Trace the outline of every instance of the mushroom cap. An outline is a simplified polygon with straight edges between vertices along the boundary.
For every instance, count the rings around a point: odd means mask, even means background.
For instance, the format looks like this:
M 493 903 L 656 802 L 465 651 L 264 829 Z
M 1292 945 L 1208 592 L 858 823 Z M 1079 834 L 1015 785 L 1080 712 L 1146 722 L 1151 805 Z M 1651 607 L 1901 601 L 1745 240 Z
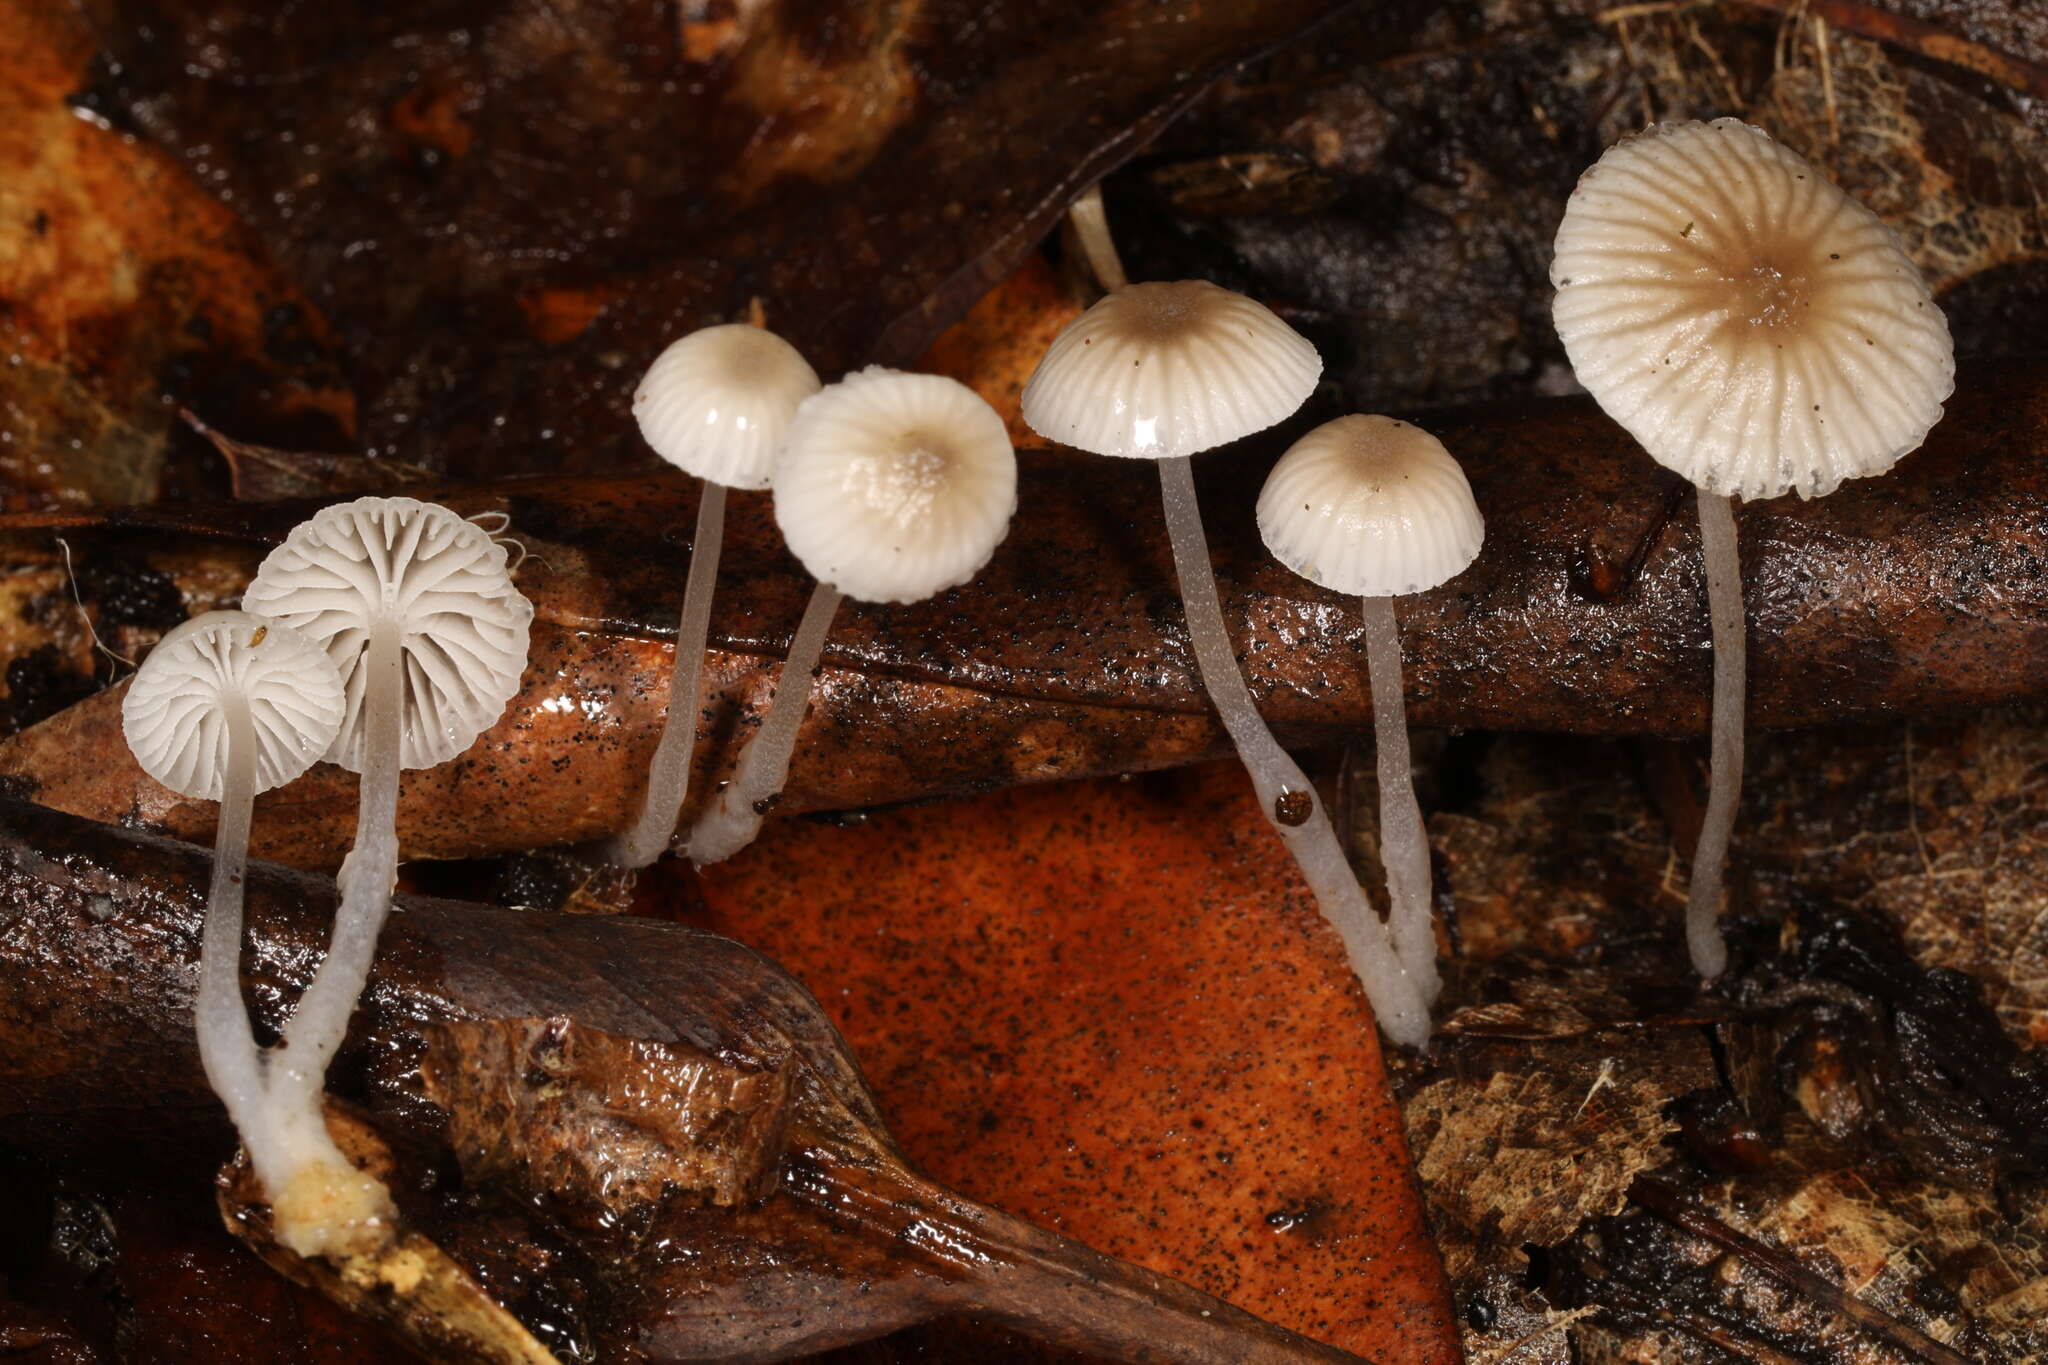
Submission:
M 198 616 L 169 631 L 143 661 L 122 700 L 123 733 L 140 766 L 160 784 L 189 798 L 220 801 L 228 764 L 229 726 L 226 702 L 238 692 L 247 702 L 255 743 L 255 791 L 267 791 L 294 780 L 324 755 L 339 731 L 345 710 L 342 680 L 319 645 L 285 624 L 246 612 L 216 611 Z
M 694 331 L 669 345 L 651 365 L 634 393 L 633 411 L 645 441 L 664 459 L 692 474 L 736 489 L 767 489 L 789 425 L 801 401 L 820 390 L 820 379 L 795 347 L 773 332 L 746 324 L 725 324 Z
M 374 624 L 389 618 L 398 624 L 404 673 L 401 766 L 432 767 L 461 753 L 501 715 L 518 688 L 526 660 L 533 607 L 511 582 L 505 549 L 477 526 L 444 507 L 405 497 L 368 497 L 324 509 L 298 526 L 263 562 L 244 596 L 244 607 L 292 625 L 324 649 L 342 676 L 346 694 L 346 719 L 326 758 L 359 773 L 363 769 L 365 733 L 362 716 L 366 679 L 363 658 Z
M 990 559 L 1016 509 L 1016 460 L 1002 418 L 972 390 L 949 378 L 870 367 L 818 392 L 800 407 L 774 480 L 774 515 L 789 547 L 812 575 L 851 597 L 874 602 L 914 602 L 969 581 Z
M 1947 323 L 1919 272 L 1886 225 L 1809 163 L 1753 126 L 1726 119 L 1657 125 L 1610 148 L 1577 183 L 1556 236 L 1554 321 L 1581 384 L 1655 459 L 1710 493 L 1747 498 L 1826 495 L 1846 479 L 1881 473 L 1924 441 L 1954 385 L 1953 347 Z
M 1333 591 L 1365 597 L 1396 596 L 1430 589 L 1461 573 L 1477 556 L 1483 540 L 1483 522 L 1462 469 L 1437 438 L 1414 425 L 1385 416 L 1353 414 L 1319 426 L 1290 447 L 1269 475 L 1257 505 L 1257 521 L 1268 548 L 1285 567 Z
M 1031 428 L 1050 440 L 1094 454 L 1157 459 L 1185 456 L 1242 438 L 1286 419 L 1314 392 L 1323 366 L 1315 347 L 1262 304 L 1203 280 L 1131 284 L 1112 292 L 1072 322 L 1054 340 L 1024 390 L 1021 413 Z

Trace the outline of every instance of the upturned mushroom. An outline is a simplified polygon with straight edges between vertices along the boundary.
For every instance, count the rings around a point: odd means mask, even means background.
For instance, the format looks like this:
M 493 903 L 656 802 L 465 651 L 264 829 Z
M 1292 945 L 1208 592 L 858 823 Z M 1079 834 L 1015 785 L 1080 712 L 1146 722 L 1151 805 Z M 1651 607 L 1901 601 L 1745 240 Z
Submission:
M 817 374 L 794 347 L 775 334 L 748 324 L 707 327 L 675 341 L 652 363 L 634 396 L 634 412 L 645 441 L 663 459 L 702 480 L 696 529 L 673 658 L 667 718 L 649 769 L 647 789 L 635 824 L 607 847 L 611 861 L 630 869 L 651 865 L 670 845 L 688 791 L 709 617 L 721 548 L 727 489 L 766 490 L 797 405 L 821 388 Z
M 870 367 L 820 391 L 799 407 L 773 480 L 775 517 L 790 549 L 818 581 L 793 639 L 764 722 L 745 748 L 728 785 L 691 831 L 688 854 L 697 865 L 721 862 L 751 842 L 787 778 L 797 734 L 830 625 L 843 597 L 878 603 L 910 603 L 966 583 L 987 563 L 1006 532 L 1016 506 L 1016 459 L 1001 417 L 973 391 L 949 378 Z
M 320 648 L 290 627 L 250 613 L 222 611 L 198 616 L 166 634 L 139 667 L 122 702 L 123 731 L 140 767 L 159 783 L 185 796 L 221 803 L 203 938 L 196 1021 L 200 1053 L 209 1082 L 221 1097 L 266 1189 L 276 1195 L 290 1186 L 294 1172 L 311 1161 L 347 1166 L 322 1129 L 309 1134 L 280 1123 L 240 990 L 239 969 L 248 838 L 254 796 L 292 781 L 326 753 L 338 735 L 345 711 L 340 673 Z M 295 1141 L 310 1136 L 311 1151 Z
M 1270 473 L 1257 506 L 1258 523 L 1267 547 L 1284 566 L 1319 585 L 1361 598 L 1377 744 L 1381 853 L 1389 887 L 1391 935 L 1403 964 L 1431 1002 L 1438 991 L 1429 847 L 1413 785 L 1398 625 L 1392 598 L 1434 588 L 1461 573 L 1476 558 L 1484 538 L 1483 522 L 1463 471 L 1438 439 L 1414 425 L 1385 416 L 1350 415 L 1319 426 L 1293 445 Z
M 1413 1047 L 1428 1039 L 1427 999 L 1391 948 L 1385 927 L 1366 902 L 1326 812 L 1302 770 L 1280 746 L 1254 704 L 1226 629 L 1188 457 L 1275 425 L 1298 409 L 1315 389 L 1323 367 L 1314 347 L 1262 304 L 1202 280 L 1130 284 L 1112 291 L 1057 336 L 1023 392 L 1022 415 L 1034 430 L 1051 440 L 1095 454 L 1154 460 L 1158 468 L 1166 521 L 1199 676 L 1251 777 L 1266 816 L 1287 843 L 1325 915 L 1335 928 L 1388 1036 Z
M 1847 479 L 1880 474 L 1924 442 L 1954 384 L 1953 348 L 1947 325 L 1923 278 L 1887 226 L 1812 165 L 1753 126 L 1724 119 L 1657 125 L 1610 148 L 1579 180 L 1557 233 L 1552 274 L 1555 323 L 1579 381 L 1652 457 L 1696 486 L 1714 649 L 1712 775 L 1706 812 L 1691 868 L 1686 938 L 1695 968 L 1711 979 L 1727 964 L 1719 925 L 1722 868 L 1734 822 L 1742 768 L 1746 638 L 1733 499 L 1826 495 Z
M 517 690 L 526 661 L 532 606 L 511 582 L 505 549 L 480 528 L 444 507 L 408 498 L 371 497 L 327 508 L 296 528 L 263 562 L 244 596 L 244 607 L 293 627 L 324 650 L 344 681 L 345 718 L 325 757 L 361 775 L 356 841 L 337 878 L 342 897 L 328 953 L 295 1010 L 272 1068 L 271 1091 L 298 1143 L 311 1147 L 324 1124 L 319 1099 L 326 1073 L 367 975 L 397 876 L 396 810 L 401 769 L 436 766 L 461 754 L 501 715 Z M 344 1173 L 308 1168 L 303 1179 L 290 1180 L 273 1205 L 280 1241 L 303 1255 L 326 1255 L 351 1236 L 359 1197 L 326 1177 Z

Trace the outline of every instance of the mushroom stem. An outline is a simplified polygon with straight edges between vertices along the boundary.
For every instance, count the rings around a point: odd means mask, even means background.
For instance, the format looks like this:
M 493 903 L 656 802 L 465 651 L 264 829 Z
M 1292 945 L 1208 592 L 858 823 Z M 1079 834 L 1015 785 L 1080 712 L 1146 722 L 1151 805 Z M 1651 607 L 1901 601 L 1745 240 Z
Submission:
M 241 992 L 239 976 L 248 839 L 255 790 L 258 745 L 248 698 L 236 691 L 222 698 L 228 741 L 211 884 L 202 939 L 201 973 L 196 1008 L 197 1035 L 202 1061 L 209 1082 L 222 1099 L 238 1131 L 250 1133 L 265 1101 L 262 1063 Z
M 671 844 L 688 790 L 697 734 L 702 667 L 722 539 L 726 498 L 726 486 L 710 479 L 702 482 L 697 521 L 673 659 L 669 704 L 664 728 L 649 769 L 648 786 L 636 824 L 605 847 L 609 860 L 623 868 L 642 868 L 653 864 Z
M 1692 965 L 1708 980 L 1718 976 L 1726 967 L 1727 951 L 1718 925 L 1723 866 L 1736 816 L 1744 762 L 1744 714 L 1746 702 L 1746 632 L 1737 537 L 1731 499 L 1700 488 L 1697 501 L 1708 591 L 1714 655 L 1714 679 L 1710 790 L 1696 850 L 1692 860 L 1686 929 Z
M 1406 717 L 1399 630 L 1392 597 L 1361 598 L 1376 737 L 1380 804 L 1380 844 L 1390 898 L 1390 932 L 1395 949 L 1426 1002 L 1433 1004 L 1440 990 L 1431 897 L 1432 877 L 1427 837 L 1413 785 L 1411 748 Z
M 1225 626 L 1188 458 L 1158 460 L 1165 516 L 1197 666 L 1202 681 L 1253 782 L 1263 810 L 1286 843 L 1325 916 L 1344 943 L 1351 966 L 1364 987 L 1383 1031 L 1397 1043 L 1419 1048 L 1428 1042 L 1429 1024 L 1423 990 L 1393 950 L 1386 928 L 1367 901 L 1323 807 L 1303 772 L 1278 744 L 1250 696 Z
M 317 1116 L 326 1067 L 339 1046 L 365 982 L 396 883 L 397 845 L 395 826 L 400 767 L 404 665 L 398 620 L 386 616 L 374 625 L 363 664 L 366 691 L 363 702 L 365 740 L 355 845 L 336 877 L 342 895 L 327 953 L 286 1028 L 278 1075 L 273 1080 L 282 1101 Z
M 725 860 L 751 843 L 786 781 L 802 719 L 808 709 L 811 679 L 818 667 L 826 637 L 843 596 L 837 589 L 821 581 L 813 592 L 789 650 L 764 722 L 745 748 L 728 785 L 695 826 L 688 842 L 688 856 L 699 867 Z
M 1125 287 L 1128 279 L 1107 223 L 1099 181 L 1073 202 L 1069 209 L 1069 219 L 1096 280 L 1107 293 Z

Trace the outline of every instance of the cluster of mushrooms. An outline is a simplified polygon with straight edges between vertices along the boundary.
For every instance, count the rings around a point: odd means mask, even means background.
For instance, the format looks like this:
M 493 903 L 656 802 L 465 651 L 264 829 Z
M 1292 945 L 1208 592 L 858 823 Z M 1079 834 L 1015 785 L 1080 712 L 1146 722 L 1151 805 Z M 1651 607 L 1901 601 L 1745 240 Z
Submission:
M 330 1254 L 390 1222 L 390 1196 L 335 1151 L 319 1114 L 322 1079 L 365 980 L 395 882 L 398 770 L 448 761 L 496 720 L 518 687 L 531 615 L 492 536 L 443 508 L 405 498 L 369 498 L 321 511 L 265 560 L 239 611 L 200 616 L 164 638 L 131 684 L 123 717 L 138 760 L 167 787 L 223 805 L 197 1015 L 205 1063 L 272 1201 L 280 1241 L 303 1254 Z M 1810 165 L 1754 127 L 1729 119 L 1657 125 L 1612 147 L 1579 182 L 1556 238 L 1556 325 L 1581 384 L 1653 457 L 1697 486 L 1715 655 L 1712 791 L 1693 869 L 1686 934 L 1695 966 L 1708 978 L 1724 970 L 1719 887 L 1741 773 L 1744 627 L 1732 499 L 1826 494 L 1846 479 L 1880 473 L 1924 441 L 1953 385 L 1953 351 L 1944 317 L 1888 228 Z M 998 413 L 955 380 L 870 367 L 827 386 L 790 344 L 758 327 L 727 324 L 686 335 L 655 360 L 634 400 L 647 443 L 704 484 L 673 665 L 668 715 L 635 824 L 605 849 L 615 865 L 643 868 L 673 846 L 705 865 L 746 847 L 782 788 L 825 640 L 842 599 L 907 604 L 968 583 L 992 557 L 1017 506 L 1017 462 Z M 1198 671 L 1268 815 L 1336 931 L 1388 1037 L 1420 1048 L 1439 989 L 1428 844 L 1410 773 L 1395 598 L 1448 583 L 1480 554 L 1484 524 L 1464 472 L 1436 438 L 1401 419 L 1355 413 L 1314 428 L 1283 455 L 1258 498 L 1257 522 L 1273 556 L 1306 579 L 1361 600 L 1377 734 L 1387 915 L 1369 904 L 1316 791 L 1258 714 L 1226 629 L 1196 499 L 1189 457 L 1281 423 L 1313 395 L 1323 368 L 1314 347 L 1260 303 L 1202 281 L 1126 284 L 1096 199 L 1077 207 L 1074 224 L 1108 293 L 1055 339 L 1023 394 L 1023 418 L 1044 437 L 1087 452 L 1155 461 Z M 238 988 L 242 885 L 251 799 L 325 757 L 363 774 L 357 844 L 338 877 L 342 898 L 330 950 L 276 1050 L 257 1049 Z M 701 673 L 728 488 L 772 489 L 777 526 L 816 581 L 766 715 L 718 796 L 679 834 L 698 727 Z

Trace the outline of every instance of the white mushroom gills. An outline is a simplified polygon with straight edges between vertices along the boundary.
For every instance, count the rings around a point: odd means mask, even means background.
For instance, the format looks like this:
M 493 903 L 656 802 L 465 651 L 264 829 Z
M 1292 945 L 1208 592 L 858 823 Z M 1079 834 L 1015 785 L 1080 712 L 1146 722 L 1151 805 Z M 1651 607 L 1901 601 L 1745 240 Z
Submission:
M 1313 393 L 1322 371 L 1314 346 L 1261 304 L 1202 280 L 1126 285 L 1099 301 L 1057 337 L 1024 390 L 1021 410 L 1032 428 L 1047 438 L 1091 453 L 1157 460 L 1164 512 L 1200 679 L 1253 782 L 1258 798 L 1336 931 L 1388 1037 L 1417 1048 L 1429 1038 L 1428 1010 L 1421 985 L 1403 965 L 1380 918 L 1368 903 L 1313 785 L 1275 739 L 1249 693 L 1225 625 L 1188 457 L 1270 427 L 1293 413 Z
M 774 479 L 775 516 L 790 549 L 819 582 L 794 637 L 762 727 L 748 744 L 728 785 L 691 831 L 688 854 L 699 866 L 724 860 L 749 844 L 784 787 L 815 672 L 842 595 L 870 602 L 910 603 L 969 582 L 988 563 L 1016 511 L 1016 459 L 1001 417 L 973 391 L 949 378 L 870 367 L 820 391 L 800 407 Z
M 1718 976 L 1727 958 L 1718 928 L 1722 871 L 1739 788 L 1746 645 L 1732 497 L 1823 496 L 1848 479 L 1880 474 L 1923 442 L 1953 387 L 1954 359 L 1949 329 L 1923 278 L 1887 226 L 1812 165 L 1759 129 L 1734 119 L 1657 125 L 1610 148 L 1578 183 L 1557 234 L 1552 272 L 1555 323 L 1580 383 L 1657 460 L 1697 486 L 1715 652 L 1713 783 L 1692 870 L 1687 937 L 1693 961 L 1704 976 Z
M 204 1068 L 248 1149 L 256 1175 L 274 1196 L 285 1190 L 304 1154 L 271 1094 L 265 1059 L 256 1046 L 240 988 L 239 970 L 248 839 L 254 796 L 296 779 L 327 751 L 340 731 L 345 709 L 341 676 L 319 646 L 284 624 L 245 612 L 211 612 L 169 631 L 143 662 L 122 701 L 123 729 L 138 762 L 152 778 L 184 796 L 221 803 L 204 931 L 196 1015 L 197 1035 Z
M 635 869 L 653 864 L 671 844 L 687 796 L 697 733 L 702 668 L 722 540 L 727 488 L 767 489 L 798 406 L 821 387 L 817 374 L 794 347 L 776 334 L 746 324 L 726 324 L 697 330 L 670 345 L 650 367 L 634 396 L 634 413 L 646 442 L 664 459 L 703 481 L 672 665 L 667 717 L 649 769 L 647 789 L 634 824 L 605 849 L 616 865 Z
M 1389 884 L 1391 934 L 1402 963 L 1430 1004 L 1438 992 L 1429 846 L 1413 782 L 1398 625 L 1392 598 L 1435 588 L 1460 573 L 1474 561 L 1483 543 L 1484 525 L 1464 472 L 1438 439 L 1410 423 L 1378 415 L 1350 415 L 1320 426 L 1292 446 L 1271 472 L 1258 502 L 1258 523 L 1268 548 L 1284 566 L 1322 586 L 1361 598 L 1377 742 L 1382 858 Z
M 517 691 L 527 656 L 532 606 L 511 582 L 505 549 L 482 530 L 445 507 L 408 498 L 370 498 L 328 508 L 300 526 L 264 561 L 245 595 L 244 606 L 293 626 L 322 647 L 345 681 L 346 718 L 327 758 L 361 774 L 357 839 L 337 878 L 342 897 L 329 950 L 289 1023 L 271 1087 L 299 1142 L 309 1151 L 328 1146 L 319 1098 L 326 1072 L 366 978 L 397 879 L 396 813 L 401 769 L 437 766 L 466 750 L 502 713 Z M 346 1233 L 347 1211 L 368 1197 L 349 1187 L 363 1176 L 309 1162 L 274 1209 L 280 1240 L 302 1254 L 321 1254 Z

